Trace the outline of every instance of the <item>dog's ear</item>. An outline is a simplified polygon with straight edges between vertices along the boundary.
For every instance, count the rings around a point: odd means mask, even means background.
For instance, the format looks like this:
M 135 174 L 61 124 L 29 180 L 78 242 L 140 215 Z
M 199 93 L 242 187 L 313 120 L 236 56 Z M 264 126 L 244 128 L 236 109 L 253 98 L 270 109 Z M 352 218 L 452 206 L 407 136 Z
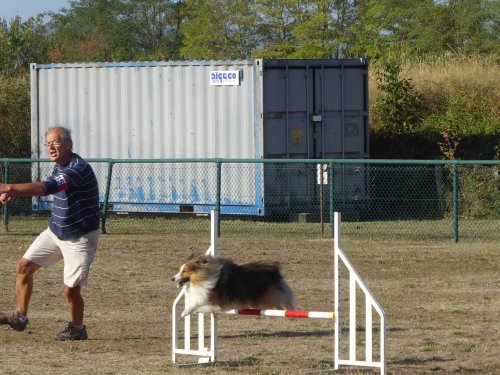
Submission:
M 196 262 L 198 264 L 207 264 L 209 261 L 209 257 L 205 255 L 201 255 L 197 257 Z

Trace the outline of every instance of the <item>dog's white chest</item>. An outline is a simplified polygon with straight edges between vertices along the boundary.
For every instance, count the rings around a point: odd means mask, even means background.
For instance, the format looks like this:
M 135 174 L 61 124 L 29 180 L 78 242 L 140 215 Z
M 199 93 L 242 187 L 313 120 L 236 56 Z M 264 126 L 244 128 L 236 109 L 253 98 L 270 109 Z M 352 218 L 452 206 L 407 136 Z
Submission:
M 206 282 L 207 285 L 202 284 L 200 285 L 194 285 L 190 284 L 186 286 L 185 297 L 185 309 L 183 315 L 187 315 L 195 312 L 206 313 L 210 313 L 215 312 L 220 310 L 219 306 L 212 305 L 209 300 L 210 289 L 213 285 L 213 283 Z

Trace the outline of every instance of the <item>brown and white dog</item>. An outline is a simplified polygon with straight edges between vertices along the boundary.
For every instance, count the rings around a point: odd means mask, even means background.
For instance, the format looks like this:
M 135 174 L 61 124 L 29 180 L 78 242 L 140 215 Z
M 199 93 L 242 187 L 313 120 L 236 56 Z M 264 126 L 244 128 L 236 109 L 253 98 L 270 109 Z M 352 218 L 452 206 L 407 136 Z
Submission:
M 180 267 L 179 272 L 171 278 L 181 287 L 186 285 L 185 296 L 185 309 L 181 315 L 183 317 L 195 312 L 206 313 L 212 313 L 234 309 L 295 309 L 295 297 L 291 289 L 280 273 L 279 262 L 257 262 L 238 265 L 228 259 L 206 255 L 201 255 L 191 259 Z

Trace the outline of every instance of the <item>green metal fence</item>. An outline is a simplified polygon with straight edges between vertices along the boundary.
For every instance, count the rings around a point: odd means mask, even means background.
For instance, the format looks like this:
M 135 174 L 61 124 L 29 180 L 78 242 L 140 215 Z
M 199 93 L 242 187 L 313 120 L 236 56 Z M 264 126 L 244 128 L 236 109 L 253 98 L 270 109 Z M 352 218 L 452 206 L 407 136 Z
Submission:
M 342 212 L 346 235 L 369 235 L 375 238 L 400 237 L 413 237 L 417 240 L 448 239 L 453 241 L 500 240 L 500 192 L 499 161 L 373 160 L 285 160 L 281 159 L 249 160 L 207 159 L 155 160 L 88 159 L 98 176 L 101 191 L 102 231 L 110 234 L 131 231 L 162 235 L 178 220 L 192 220 L 192 230 L 205 230 L 208 212 L 214 208 L 221 212 L 220 232 L 234 231 L 241 222 L 253 223 L 257 222 L 278 224 L 290 231 L 311 231 L 311 235 L 330 236 L 333 226 L 333 211 Z M 34 233 L 46 226 L 51 204 L 50 197 L 18 198 L 10 204 L 2 207 L 4 233 Z M 11 183 L 45 179 L 50 173 L 53 164 L 49 159 L 0 159 L 2 181 Z

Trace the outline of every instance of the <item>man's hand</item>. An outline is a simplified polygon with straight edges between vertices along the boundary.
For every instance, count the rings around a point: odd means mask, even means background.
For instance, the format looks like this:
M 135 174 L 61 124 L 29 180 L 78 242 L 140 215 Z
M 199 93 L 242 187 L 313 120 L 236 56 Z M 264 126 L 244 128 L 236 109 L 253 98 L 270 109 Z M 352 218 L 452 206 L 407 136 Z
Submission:
M 14 198 L 7 193 L 4 193 L 0 194 L 0 203 L 3 204 L 8 204 L 12 202 Z
M 5 204 L 10 203 L 15 197 L 22 196 L 40 196 L 45 195 L 46 190 L 44 182 L 29 182 L 31 183 L 26 183 L 6 184 L 0 183 L 0 203 Z

